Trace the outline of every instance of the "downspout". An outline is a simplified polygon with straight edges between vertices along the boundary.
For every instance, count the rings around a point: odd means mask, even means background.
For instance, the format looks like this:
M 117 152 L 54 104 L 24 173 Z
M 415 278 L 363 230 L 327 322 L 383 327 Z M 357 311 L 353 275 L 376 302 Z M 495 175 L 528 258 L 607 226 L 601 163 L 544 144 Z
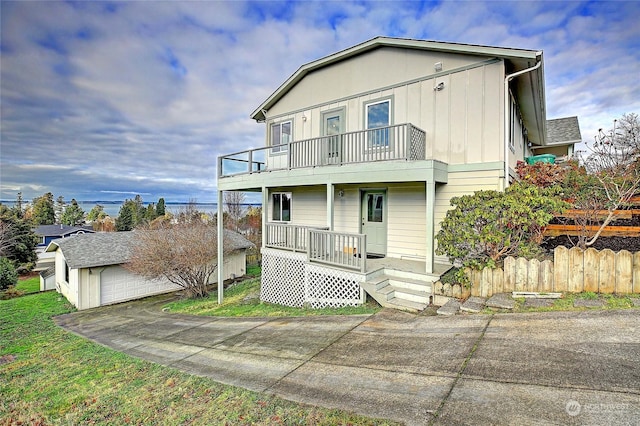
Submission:
M 516 77 L 535 70 L 541 66 L 542 62 L 540 58 L 543 52 L 539 51 L 536 54 L 537 62 L 534 66 L 505 76 L 504 87 L 504 104 L 505 108 L 504 115 L 504 175 L 505 183 L 504 188 L 506 189 L 509 185 L 509 155 L 508 153 L 510 149 L 509 145 L 510 133 L 510 109 L 509 86 L 509 82 Z

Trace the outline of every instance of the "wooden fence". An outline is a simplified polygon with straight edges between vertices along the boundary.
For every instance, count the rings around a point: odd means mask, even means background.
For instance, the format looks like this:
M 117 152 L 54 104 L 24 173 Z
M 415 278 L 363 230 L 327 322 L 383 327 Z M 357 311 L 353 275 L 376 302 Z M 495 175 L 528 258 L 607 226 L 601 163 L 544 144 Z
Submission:
M 640 293 L 640 252 L 633 253 L 626 251 L 614 252 L 608 249 L 600 251 L 590 248 L 584 251 L 576 247 L 569 249 L 559 245 L 554 251 L 554 260 L 540 261 L 509 257 L 505 260 L 503 268 L 490 269 L 486 268 L 481 271 L 468 271 L 471 282 L 471 289 L 465 289 L 458 286 L 443 285 L 440 281 L 434 286 L 435 293 L 453 297 L 465 297 L 469 295 L 487 297 L 494 294 L 517 291 L 538 292 L 576 292 L 617 293 L 621 294 Z

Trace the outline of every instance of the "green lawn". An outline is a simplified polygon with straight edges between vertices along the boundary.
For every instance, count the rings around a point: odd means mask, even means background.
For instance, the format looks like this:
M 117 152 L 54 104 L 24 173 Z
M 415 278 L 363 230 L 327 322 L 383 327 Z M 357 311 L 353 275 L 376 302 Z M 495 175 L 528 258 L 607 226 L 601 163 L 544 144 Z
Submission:
M 32 277 L 25 279 L 21 279 L 16 286 L 16 289 L 23 292 L 26 294 L 38 293 L 40 290 L 40 281 L 39 276 L 34 276 L 36 277 Z
M 366 314 L 372 314 L 378 312 L 381 308 L 378 304 L 370 303 L 354 307 L 316 309 L 308 308 L 296 308 L 262 302 L 259 298 L 260 286 L 260 278 L 255 278 L 238 283 L 224 291 L 224 304 L 218 305 L 217 292 L 212 292 L 209 297 L 202 299 L 186 299 L 170 303 L 165 306 L 170 312 L 191 314 L 196 315 L 233 317 L 240 316 L 250 317 L 283 316 L 341 315 Z
M 55 292 L 46 292 L 0 301 L 0 425 L 27 424 L 154 424 L 158 425 L 191 424 L 211 425 L 216 424 L 268 425 L 277 424 L 300 425 L 393 424 L 389 422 L 374 420 L 335 410 L 330 410 L 289 402 L 275 397 L 221 384 L 137 359 L 93 343 L 57 327 L 51 317 L 74 310 L 64 298 Z
M 552 299 L 554 305 L 547 307 L 529 307 L 525 306 L 525 298 L 515 298 L 516 304 L 513 310 L 506 310 L 503 312 L 539 312 L 562 311 L 579 311 L 599 309 L 601 310 L 612 309 L 626 309 L 634 307 L 633 300 L 638 298 L 638 295 L 627 295 L 599 294 L 591 292 L 585 292 L 581 293 L 564 293 L 560 299 Z M 574 303 L 577 299 L 596 300 L 601 300 L 605 303 L 600 307 L 574 307 Z M 495 313 L 496 309 L 486 308 L 482 311 L 485 313 Z

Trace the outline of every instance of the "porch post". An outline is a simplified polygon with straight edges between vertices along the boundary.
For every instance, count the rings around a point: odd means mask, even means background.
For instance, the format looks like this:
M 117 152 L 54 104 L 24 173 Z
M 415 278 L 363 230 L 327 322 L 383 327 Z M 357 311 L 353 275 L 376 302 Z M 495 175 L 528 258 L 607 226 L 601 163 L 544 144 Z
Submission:
M 334 184 L 329 183 L 326 185 L 327 195 L 327 200 L 326 204 L 327 212 L 326 211 L 327 219 L 327 226 L 331 232 L 334 230 L 334 200 L 335 188 Z
M 434 237 L 434 229 L 435 225 L 434 221 L 435 205 L 435 182 L 429 182 L 425 182 L 426 190 L 426 218 L 425 216 L 426 224 L 426 268 L 425 272 L 429 274 L 433 273 L 434 267 L 435 244 Z
M 262 189 L 262 225 L 261 223 L 262 229 L 262 248 L 266 247 L 267 239 L 267 223 L 269 203 L 269 199 L 268 188 L 263 186 Z
M 223 300 L 224 274 L 223 266 L 224 264 L 224 223 L 223 200 L 223 192 L 225 191 L 218 190 L 217 209 L 217 249 L 218 253 L 217 257 L 218 287 L 218 304 L 222 304 Z

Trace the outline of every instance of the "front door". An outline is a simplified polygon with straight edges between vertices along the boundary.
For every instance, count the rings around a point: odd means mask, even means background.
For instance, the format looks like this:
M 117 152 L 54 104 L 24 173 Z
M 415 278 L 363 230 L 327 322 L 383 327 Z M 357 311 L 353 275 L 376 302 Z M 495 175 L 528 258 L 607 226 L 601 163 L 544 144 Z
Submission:
M 326 164 L 341 164 L 342 138 L 341 134 L 345 132 L 344 117 L 344 109 L 325 112 L 322 114 L 323 120 L 323 136 L 327 137 L 322 139 L 323 141 L 323 151 Z
M 361 232 L 366 235 L 367 241 L 367 253 L 382 255 L 386 255 L 387 232 L 386 207 L 386 191 L 382 190 L 369 190 L 362 192 L 361 209 L 362 228 Z

